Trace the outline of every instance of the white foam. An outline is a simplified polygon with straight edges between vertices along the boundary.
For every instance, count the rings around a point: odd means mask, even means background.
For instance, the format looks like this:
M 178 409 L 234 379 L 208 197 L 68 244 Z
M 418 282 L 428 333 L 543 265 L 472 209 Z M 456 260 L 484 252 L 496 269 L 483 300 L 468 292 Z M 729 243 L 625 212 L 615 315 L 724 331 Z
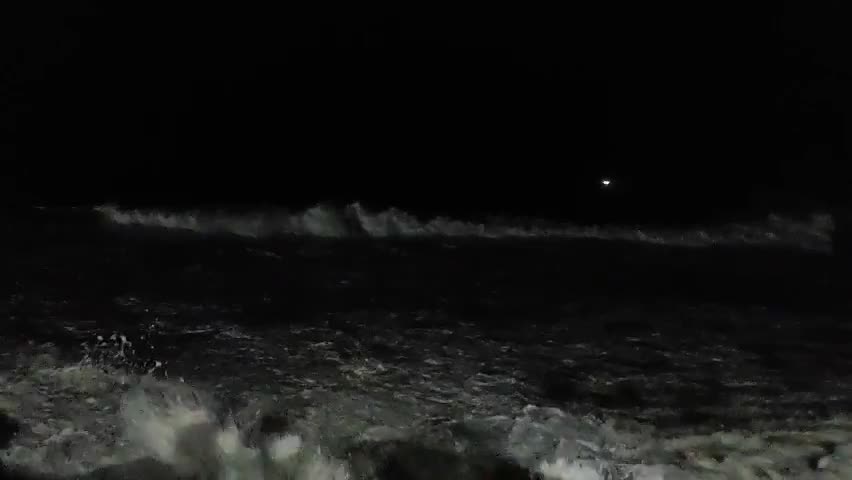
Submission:
M 8 447 L 0 451 L 0 463 L 13 470 L 52 477 L 71 478 L 114 465 L 131 465 L 138 460 L 150 458 L 173 469 L 177 475 L 226 480 L 286 479 L 291 480 L 344 480 L 349 478 L 347 466 L 325 454 L 319 447 L 290 434 L 268 441 L 264 447 L 251 447 L 245 444 L 245 435 L 232 420 L 221 422 L 216 413 L 222 410 L 209 396 L 183 383 L 164 381 L 122 373 L 102 364 L 96 364 L 89 358 L 77 365 L 59 366 L 55 360 L 28 365 L 22 356 L 22 364 L 14 371 L 4 372 L 0 379 L 0 407 L 20 423 L 23 428 Z
M 436 403 L 380 402 L 381 398 L 341 391 L 336 404 L 328 397 L 289 431 L 261 442 L 260 446 L 248 445 L 238 424 L 215 413 L 223 411 L 212 398 L 188 385 L 123 374 L 86 365 L 60 366 L 48 361 L 46 367 L 26 365 L 0 376 L 0 405 L 18 418 L 24 428 L 11 447 L 1 452 L 3 464 L 50 475 L 69 476 L 84 474 L 108 465 L 123 464 L 150 456 L 183 475 L 232 480 L 251 479 L 344 480 L 350 477 L 348 465 L 327 454 L 323 447 L 352 438 L 380 442 L 418 435 L 416 418 Z M 483 442 L 477 435 L 472 447 L 493 450 L 552 480 L 590 480 L 624 478 L 639 480 L 751 480 L 764 479 L 819 480 L 852 478 L 852 421 L 844 417 L 822 422 L 755 423 L 749 430 L 670 435 L 656 430 L 651 425 L 625 424 L 575 416 L 562 409 L 530 405 L 510 415 L 479 416 L 468 410 L 464 417 L 487 434 Z M 463 437 L 434 437 L 450 443 Z
M 289 434 L 268 441 L 264 448 L 249 447 L 244 442 L 244 435 L 230 419 L 223 426 L 218 423 L 210 407 L 206 406 L 200 396 L 183 385 L 170 385 L 160 382 L 152 393 L 141 387 L 128 396 L 123 409 L 129 439 L 159 460 L 173 467 L 181 475 L 211 475 L 224 480 L 275 478 L 291 478 L 295 480 L 344 480 L 350 478 L 346 465 L 327 456 L 318 448 L 305 444 L 300 436 Z
M 180 396 L 162 399 L 165 403 L 155 401 L 143 390 L 137 389 L 127 397 L 122 406 L 122 415 L 127 426 L 126 431 L 129 440 L 162 462 L 175 466 L 180 472 L 192 473 L 195 467 L 188 463 L 192 459 L 184 458 L 180 443 L 182 434 L 193 431 L 198 443 L 209 442 L 213 440 L 215 417 L 204 405 L 185 403 Z
M 611 473 L 600 465 L 593 462 L 581 460 L 569 461 L 564 458 L 559 458 L 554 461 L 542 461 L 536 470 L 549 480 L 610 480 L 614 478 Z M 664 466 L 652 465 L 637 465 L 625 467 L 620 478 L 635 480 L 661 480 L 672 479 L 677 473 L 671 471 Z M 670 476 L 666 476 L 668 471 Z
M 537 470 L 547 478 L 554 480 L 605 480 L 605 477 L 598 466 L 587 462 L 578 461 L 570 462 L 563 458 L 559 458 L 552 462 L 548 461 L 543 461 Z
M 302 441 L 300 437 L 296 435 L 285 435 L 277 437 L 270 441 L 268 447 L 270 458 L 274 461 L 281 462 L 290 460 L 302 449 Z
M 443 217 L 421 220 L 411 214 L 395 208 L 376 212 L 369 211 L 356 203 L 341 209 L 319 205 L 297 213 L 280 210 L 260 211 L 246 214 L 206 213 L 198 211 L 168 212 L 152 210 L 129 210 L 110 205 L 96 207 L 96 211 L 114 224 L 131 225 L 190 231 L 206 234 L 230 234 L 255 238 L 276 235 L 314 236 L 332 238 L 363 236 L 380 238 L 391 237 L 455 237 L 601 239 L 696 247 L 719 245 L 779 245 L 825 251 L 831 250 L 831 215 L 816 214 L 806 221 L 772 214 L 763 222 L 730 224 L 721 226 L 683 230 L 609 226 L 603 227 L 551 222 L 538 219 L 516 219 L 492 220 L 482 223 L 464 221 Z
M 713 433 L 666 437 L 649 426 L 635 431 L 620 430 L 594 420 L 577 418 L 561 410 L 529 406 L 517 417 L 511 420 L 506 452 L 519 463 L 541 473 L 551 480 L 592 480 L 614 478 L 632 478 L 636 480 L 706 479 L 721 480 L 794 479 L 799 480 L 852 478 L 852 421 L 840 418 L 825 422 L 803 423 L 794 429 L 780 429 L 772 425 L 755 425 L 755 431 L 722 431 Z

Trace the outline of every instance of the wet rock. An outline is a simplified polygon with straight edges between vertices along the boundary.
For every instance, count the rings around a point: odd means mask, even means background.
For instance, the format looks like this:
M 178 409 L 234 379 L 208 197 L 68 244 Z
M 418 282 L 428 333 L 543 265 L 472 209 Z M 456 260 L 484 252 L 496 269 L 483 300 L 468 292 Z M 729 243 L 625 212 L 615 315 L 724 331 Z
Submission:
M 291 426 L 291 421 L 286 415 L 280 414 L 262 414 L 255 420 L 243 424 L 243 439 L 247 446 L 256 447 L 263 445 L 268 438 L 286 434 Z
M 507 459 L 494 455 L 467 455 L 402 441 L 394 441 L 361 446 L 350 453 L 349 458 L 354 477 L 359 479 L 374 478 L 381 480 L 432 480 L 438 478 L 462 480 L 518 480 L 541 479 L 538 475 Z
M 0 412 L 0 448 L 4 448 L 8 445 L 18 432 L 20 428 L 19 423 L 13 418 L 4 413 Z
M 265 415 L 259 423 L 259 432 L 266 435 L 277 434 L 282 434 L 286 432 L 290 424 L 289 420 L 285 416 L 279 415 Z
M 827 468 L 831 462 L 831 455 L 826 455 L 819 454 L 810 456 L 807 460 L 808 465 L 811 469 L 816 471 L 823 470 Z
M 6 448 L 18 432 L 19 430 L 19 426 L 18 422 L 4 413 L 0 411 L 0 448 Z M 11 480 L 15 478 L 3 465 L 2 461 L 0 461 L 0 480 Z

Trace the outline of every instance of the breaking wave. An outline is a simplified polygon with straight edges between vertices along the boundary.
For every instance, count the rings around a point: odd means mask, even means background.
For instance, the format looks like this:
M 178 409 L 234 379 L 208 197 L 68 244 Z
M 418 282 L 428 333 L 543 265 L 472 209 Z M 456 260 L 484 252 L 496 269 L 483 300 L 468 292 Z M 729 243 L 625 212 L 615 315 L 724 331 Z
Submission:
M 721 245 L 772 245 L 823 251 L 831 250 L 831 233 L 833 223 L 830 215 L 816 214 L 805 220 L 771 214 L 765 221 L 750 223 L 733 223 L 721 226 L 684 229 L 645 228 L 622 226 L 587 226 L 569 223 L 558 223 L 537 219 L 495 219 L 484 222 L 469 222 L 441 216 L 424 221 L 407 212 L 394 208 L 381 211 L 369 211 L 356 202 L 341 209 L 320 205 L 301 211 L 270 210 L 244 214 L 232 214 L 223 212 L 136 210 L 124 209 L 111 205 L 99 206 L 94 209 L 110 222 L 117 224 L 189 231 L 206 234 L 230 234 L 255 238 L 271 236 L 311 236 L 331 238 L 364 237 L 386 238 L 391 237 L 466 237 L 489 238 L 551 238 L 617 240 L 679 246 L 698 247 Z
M 52 359 L 53 366 L 28 365 L 18 372 L 6 372 L 0 391 L 4 404 L 0 414 L 16 413 L 21 429 L 9 446 L 0 445 L 0 473 L 2 478 L 43 479 L 77 478 L 86 480 L 159 478 L 163 480 L 185 478 L 233 480 L 413 480 L 427 478 L 481 479 L 604 480 L 840 479 L 852 476 L 852 424 L 844 418 L 793 426 L 767 425 L 758 431 L 732 431 L 664 437 L 651 426 L 626 426 L 572 415 L 557 408 L 529 406 L 513 415 L 472 418 L 442 446 L 426 446 L 437 440 L 380 433 L 390 429 L 377 426 L 351 438 L 342 426 L 357 410 L 335 410 L 335 415 L 309 416 L 274 430 L 264 429 L 264 412 L 251 404 L 235 415 L 222 415 L 222 408 L 212 395 L 186 384 L 85 365 L 59 365 Z M 464 430 L 482 430 L 496 447 L 497 455 L 484 455 L 464 446 Z M 332 422 L 329 435 L 320 434 L 319 418 Z

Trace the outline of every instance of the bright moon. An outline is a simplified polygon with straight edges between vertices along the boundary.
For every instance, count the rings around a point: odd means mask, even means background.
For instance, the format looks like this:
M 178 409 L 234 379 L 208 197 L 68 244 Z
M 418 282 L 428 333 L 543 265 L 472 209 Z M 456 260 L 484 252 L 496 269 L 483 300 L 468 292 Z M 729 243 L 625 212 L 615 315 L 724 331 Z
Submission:
M 611 180 L 609 179 L 602 179 L 601 181 L 601 185 L 605 187 L 609 186 L 611 184 Z

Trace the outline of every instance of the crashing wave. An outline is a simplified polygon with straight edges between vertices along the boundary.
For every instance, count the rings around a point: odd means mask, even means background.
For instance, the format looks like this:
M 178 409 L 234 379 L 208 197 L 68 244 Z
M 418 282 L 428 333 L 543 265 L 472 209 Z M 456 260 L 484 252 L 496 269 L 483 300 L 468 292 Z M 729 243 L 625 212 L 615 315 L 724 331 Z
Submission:
M 98 206 L 95 210 L 110 222 L 120 225 L 129 225 L 188 231 L 206 234 L 229 234 L 257 238 L 271 236 L 312 236 L 330 238 L 367 237 L 381 238 L 398 237 L 548 238 L 614 240 L 693 247 L 721 245 L 773 245 L 827 251 L 831 249 L 832 218 L 828 215 L 813 215 L 806 221 L 771 214 L 764 222 L 746 223 L 734 223 L 717 227 L 682 229 L 644 228 L 612 226 L 586 226 L 568 223 L 557 223 L 540 220 L 491 220 L 487 222 L 468 222 L 441 216 L 424 221 L 409 213 L 395 208 L 373 212 L 356 203 L 340 208 L 319 205 L 302 211 L 292 212 L 281 210 L 260 211 L 246 214 L 192 211 L 175 212 L 122 209 L 112 205 Z
M 332 416 L 318 404 L 302 413 L 294 407 L 292 420 L 264 422 L 269 414 L 280 414 L 253 401 L 237 412 L 225 408 L 214 396 L 188 384 L 132 374 L 86 363 L 66 365 L 47 353 L 30 358 L 22 357 L 15 370 L 2 372 L 0 384 L 0 415 L 15 416 L 20 430 L 9 445 L 0 444 L 0 478 L 57 480 L 62 478 L 113 479 L 321 480 L 418 480 L 444 478 L 479 480 L 486 478 L 510 480 L 537 478 L 544 480 L 664 480 L 848 479 L 852 474 L 852 424 L 848 419 L 754 424 L 751 430 L 670 435 L 647 425 L 575 416 L 559 408 L 530 405 L 509 415 L 470 416 L 448 431 L 450 436 L 414 430 L 391 436 L 370 434 L 370 427 L 352 437 L 346 425 L 362 413 L 331 404 Z M 381 417 L 370 415 L 373 428 L 387 429 Z

